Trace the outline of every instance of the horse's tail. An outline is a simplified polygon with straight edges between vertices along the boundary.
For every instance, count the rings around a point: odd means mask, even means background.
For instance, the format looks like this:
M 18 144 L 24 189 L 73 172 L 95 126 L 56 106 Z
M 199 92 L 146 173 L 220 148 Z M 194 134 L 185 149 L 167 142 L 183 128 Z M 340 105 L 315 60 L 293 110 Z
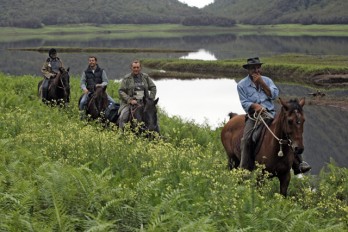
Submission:
M 239 115 L 237 114 L 232 112 L 231 111 L 228 115 L 230 119 L 233 118 L 233 117 Z

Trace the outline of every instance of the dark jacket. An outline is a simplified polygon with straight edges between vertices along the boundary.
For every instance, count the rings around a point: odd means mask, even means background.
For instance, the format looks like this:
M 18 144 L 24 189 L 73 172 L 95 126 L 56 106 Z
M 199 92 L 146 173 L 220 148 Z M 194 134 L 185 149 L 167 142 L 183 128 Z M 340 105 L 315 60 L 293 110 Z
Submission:
M 86 83 L 86 88 L 87 88 L 89 92 L 94 92 L 95 85 L 97 84 L 101 84 L 102 83 L 102 79 L 103 69 L 99 68 L 99 66 L 98 65 L 96 69 L 93 74 L 91 67 L 88 67 L 86 71 L 85 69 Z

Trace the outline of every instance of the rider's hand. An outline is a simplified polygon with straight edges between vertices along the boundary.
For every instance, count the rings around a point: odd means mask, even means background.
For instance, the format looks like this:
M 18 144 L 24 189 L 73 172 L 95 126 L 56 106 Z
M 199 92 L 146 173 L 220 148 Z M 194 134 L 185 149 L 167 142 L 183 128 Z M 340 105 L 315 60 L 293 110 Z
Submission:
M 104 85 L 100 84 L 96 84 L 96 87 L 102 87 Z
M 84 94 L 88 94 L 89 90 L 88 92 L 88 89 L 85 89 L 83 90 Z
M 260 74 L 258 73 L 254 73 L 251 75 L 253 79 L 254 84 L 255 83 L 259 83 L 262 79 Z
M 137 104 L 137 100 L 135 99 L 131 99 L 129 103 L 132 105 L 136 105 Z
M 255 103 L 254 105 L 253 103 L 253 108 L 255 112 L 260 112 L 264 110 L 264 108 L 259 104 Z

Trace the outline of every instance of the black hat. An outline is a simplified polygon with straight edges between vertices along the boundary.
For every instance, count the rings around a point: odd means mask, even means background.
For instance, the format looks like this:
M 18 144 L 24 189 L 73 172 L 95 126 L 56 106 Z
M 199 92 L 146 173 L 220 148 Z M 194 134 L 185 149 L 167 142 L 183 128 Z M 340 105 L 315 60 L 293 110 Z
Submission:
M 245 69 L 249 69 L 247 68 L 251 65 L 261 65 L 264 63 L 261 63 L 259 57 L 256 57 L 252 58 L 248 58 L 247 60 L 247 64 L 244 64 L 243 67 Z
M 56 49 L 52 48 L 51 48 L 48 53 L 50 57 L 52 54 L 56 54 L 57 53 Z

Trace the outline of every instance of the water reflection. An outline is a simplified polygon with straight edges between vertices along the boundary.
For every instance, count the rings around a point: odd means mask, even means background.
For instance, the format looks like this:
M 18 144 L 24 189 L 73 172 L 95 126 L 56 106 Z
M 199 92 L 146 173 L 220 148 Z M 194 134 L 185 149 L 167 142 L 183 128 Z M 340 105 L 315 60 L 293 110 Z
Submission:
M 217 59 L 214 54 L 204 49 L 200 49 L 196 52 L 192 52 L 185 56 L 180 57 L 180 59 L 188 59 L 205 60 L 211 60 L 209 61 L 217 60 Z
M 242 113 L 244 112 L 240 104 L 237 92 L 236 81 L 232 79 L 209 80 L 203 79 L 201 80 L 191 80 L 187 81 L 183 80 L 161 80 L 155 81 L 158 92 L 157 96 L 160 97 L 159 106 L 167 112 L 171 116 L 178 116 L 189 121 L 194 121 L 199 124 L 206 124 L 214 128 L 221 126 L 223 122 L 227 121 L 229 112 Z
M 344 49 L 348 41 L 348 37 L 312 36 L 281 36 L 251 35 L 225 34 L 203 35 L 195 33 L 191 35 L 168 37 L 162 37 L 145 38 L 141 37 L 133 38 L 114 38 L 110 39 L 103 37 L 84 40 L 84 38 L 73 40 L 65 38 L 64 35 L 58 36 L 50 40 L 46 40 L 40 39 L 40 37 L 28 40 L 20 40 L 20 38 L 14 38 L 10 41 L 0 42 L 0 71 L 11 74 L 18 75 L 28 74 L 33 75 L 41 75 L 40 70 L 41 66 L 47 55 L 36 52 L 10 51 L 8 48 L 39 47 L 82 47 L 125 48 L 187 49 L 198 51 L 193 54 L 163 53 L 99 53 L 95 54 L 79 53 L 58 53 L 66 66 L 70 66 L 72 74 L 81 75 L 82 71 L 87 67 L 87 59 L 89 55 L 96 55 L 99 59 L 100 64 L 107 72 L 110 79 L 119 79 L 129 71 L 129 64 L 132 59 L 165 58 L 170 58 L 191 57 L 201 59 L 205 57 L 210 60 L 221 59 L 245 58 L 257 55 L 264 57 L 278 54 L 289 53 L 314 54 L 323 55 L 348 55 L 348 49 Z

